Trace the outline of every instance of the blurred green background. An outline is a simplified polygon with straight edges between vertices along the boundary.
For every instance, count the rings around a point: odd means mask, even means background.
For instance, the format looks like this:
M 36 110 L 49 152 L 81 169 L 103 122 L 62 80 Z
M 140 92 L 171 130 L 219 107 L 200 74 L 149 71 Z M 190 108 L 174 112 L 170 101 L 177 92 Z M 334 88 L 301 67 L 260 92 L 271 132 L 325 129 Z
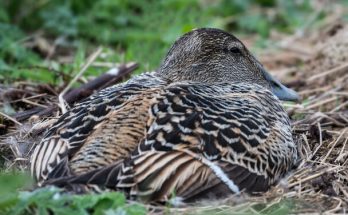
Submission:
M 162 58 L 174 40 L 184 33 L 198 27 L 212 27 L 224 29 L 237 35 L 257 35 L 257 46 L 262 47 L 272 31 L 291 33 L 305 25 L 318 23 L 325 15 L 325 11 L 318 11 L 316 1 L 306 0 L 156 0 L 135 0 L 29 0 L 0 0 L 0 78 L 11 81 L 20 78 L 48 81 L 52 81 L 52 75 L 48 74 L 46 70 L 56 70 L 60 72 L 71 73 L 76 71 L 84 61 L 87 54 L 94 50 L 97 46 L 102 45 L 104 49 L 104 57 L 100 60 L 106 62 L 115 62 L 134 61 L 139 62 L 141 67 L 138 71 L 153 70 L 160 64 Z M 89 73 L 98 74 L 106 69 L 91 67 Z M 47 54 L 47 50 L 53 47 L 57 48 L 53 53 Z

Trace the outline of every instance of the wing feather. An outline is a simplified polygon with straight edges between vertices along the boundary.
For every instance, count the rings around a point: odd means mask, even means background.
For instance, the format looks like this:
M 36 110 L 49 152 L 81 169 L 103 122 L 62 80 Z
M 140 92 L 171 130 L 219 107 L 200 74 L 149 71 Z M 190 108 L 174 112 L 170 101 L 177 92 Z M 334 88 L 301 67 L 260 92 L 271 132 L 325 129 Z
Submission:
M 297 157 L 296 148 L 292 140 L 289 120 L 278 99 L 269 91 L 257 85 L 223 83 L 213 85 L 184 82 L 177 84 L 173 84 L 157 92 L 156 96 L 149 107 L 147 123 L 145 133 L 137 148 L 127 158 L 109 166 L 99 168 L 76 175 L 55 180 L 53 184 L 61 185 L 65 183 L 80 184 L 91 184 L 118 190 L 126 190 L 130 196 L 135 196 L 148 201 L 168 201 L 174 194 L 188 201 L 192 201 L 210 196 L 221 197 L 244 190 L 251 193 L 265 191 L 291 168 Z
M 35 179 L 39 182 L 49 179 L 48 175 L 56 177 L 64 176 L 57 172 L 66 173 L 71 171 L 56 171 L 55 174 L 49 174 L 59 165 L 60 161 L 68 157 L 68 161 L 69 165 L 64 165 L 71 168 L 75 171 L 79 171 L 79 164 L 75 166 L 70 164 L 70 160 L 80 152 L 82 147 L 89 144 L 93 145 L 100 141 L 94 138 L 95 134 L 101 130 L 96 131 L 100 125 L 112 119 L 113 112 L 123 108 L 126 105 L 134 100 L 141 100 L 146 96 L 148 101 L 154 96 L 146 95 L 146 89 L 151 89 L 148 94 L 152 93 L 165 82 L 156 77 L 153 73 L 146 73 L 130 80 L 126 83 L 114 86 L 101 91 L 76 105 L 66 113 L 60 117 L 56 123 L 48 130 L 45 136 L 35 149 L 31 158 L 31 172 Z M 141 125 L 133 129 L 133 133 L 137 133 L 139 137 L 145 128 Z M 129 143 L 122 143 L 131 146 L 137 144 L 139 140 L 133 140 L 129 134 Z M 95 158 L 93 162 L 98 162 Z M 127 135 L 120 132 L 123 136 Z M 139 111 L 142 111 L 140 106 Z M 149 105 L 149 103 L 144 104 Z

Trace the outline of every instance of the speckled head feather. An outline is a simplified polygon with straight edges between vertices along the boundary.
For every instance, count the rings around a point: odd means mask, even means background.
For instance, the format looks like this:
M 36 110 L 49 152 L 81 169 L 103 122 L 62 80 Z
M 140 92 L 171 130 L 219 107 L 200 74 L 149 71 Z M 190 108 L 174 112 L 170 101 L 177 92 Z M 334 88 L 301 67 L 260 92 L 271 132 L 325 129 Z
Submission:
M 222 30 L 211 28 L 201 28 L 188 32 L 177 40 L 170 49 L 161 66 L 158 73 L 162 77 L 170 81 L 195 81 L 209 83 L 224 82 L 235 83 L 239 83 L 243 82 L 247 83 L 258 84 L 271 90 L 281 99 L 286 100 L 297 100 L 298 96 L 295 92 L 285 87 L 278 81 L 268 74 L 262 65 L 249 51 L 242 42 L 232 35 Z
M 178 39 L 173 45 L 169 51 L 160 68 L 159 73 L 170 80 L 177 81 L 187 80 L 205 82 L 247 82 L 256 83 L 269 88 L 268 82 L 264 78 L 262 74 L 261 65 L 251 54 L 241 41 L 232 35 L 217 29 L 203 28 L 189 32 Z
M 77 192 L 112 190 L 123 191 L 130 198 L 141 199 L 150 202 L 169 202 L 175 192 L 177 198 L 186 202 L 209 198 L 220 198 L 233 193 L 238 194 L 244 191 L 252 193 L 265 191 L 293 168 L 297 158 L 297 148 L 292 139 L 290 121 L 278 98 L 289 99 L 294 98 L 294 94 L 269 75 L 238 39 L 224 31 L 213 29 L 198 29 L 184 35 L 173 45 L 157 73 L 145 73 L 135 77 L 124 83 L 106 89 L 77 104 L 58 119 L 35 149 L 31 159 L 31 172 L 40 185 L 53 185 Z

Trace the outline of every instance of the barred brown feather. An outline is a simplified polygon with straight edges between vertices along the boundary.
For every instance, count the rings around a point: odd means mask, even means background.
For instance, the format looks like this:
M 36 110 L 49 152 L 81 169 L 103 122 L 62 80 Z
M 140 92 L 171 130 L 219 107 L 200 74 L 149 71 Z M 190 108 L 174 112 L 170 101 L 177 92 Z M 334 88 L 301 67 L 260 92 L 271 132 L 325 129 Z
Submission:
M 106 89 L 75 106 L 60 118 L 56 124 L 51 128 L 36 149 L 32 157 L 32 173 L 40 184 L 51 184 L 73 190 L 77 192 L 93 190 L 119 190 L 125 192 L 129 198 L 138 198 L 147 201 L 166 202 L 175 195 L 185 201 L 193 201 L 204 198 L 225 196 L 229 194 L 245 191 L 251 193 L 265 191 L 292 169 L 297 159 L 297 150 L 292 138 L 289 119 L 279 100 L 271 91 L 269 77 L 260 75 L 259 64 L 236 38 L 218 30 L 203 29 L 190 32 L 176 42 L 158 72 L 140 75 L 123 84 Z M 244 51 L 246 56 L 234 56 L 230 60 L 237 58 L 250 64 L 237 66 L 243 73 L 249 73 L 250 80 L 239 80 L 237 76 L 231 80 L 226 72 L 228 65 L 219 70 L 210 69 L 210 65 L 215 63 L 214 58 L 220 59 L 226 55 L 225 51 L 205 58 L 210 63 L 207 68 L 194 66 L 202 64 L 201 57 L 190 56 L 189 53 L 204 52 L 211 54 L 211 49 L 219 50 L 216 41 L 224 48 L 229 41 Z M 206 81 L 200 80 L 192 74 L 205 75 Z M 186 60 L 188 67 L 176 66 Z M 231 69 L 235 72 L 235 65 L 239 64 L 236 60 Z M 177 54 L 177 46 L 182 46 Z M 210 39 L 215 39 L 215 43 L 211 43 Z M 255 73 L 259 77 L 250 77 Z M 277 82 L 279 88 L 284 86 Z M 226 77 L 219 74 L 226 73 Z

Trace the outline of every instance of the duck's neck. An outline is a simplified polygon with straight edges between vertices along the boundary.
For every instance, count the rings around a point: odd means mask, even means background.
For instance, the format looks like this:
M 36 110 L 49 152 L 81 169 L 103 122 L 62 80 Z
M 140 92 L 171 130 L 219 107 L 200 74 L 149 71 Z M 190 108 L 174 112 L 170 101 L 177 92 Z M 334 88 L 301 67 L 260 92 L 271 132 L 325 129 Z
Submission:
M 224 77 L 218 75 L 223 73 L 216 72 L 215 73 L 214 68 L 207 67 L 207 65 L 205 64 L 193 64 L 187 67 L 160 67 L 158 71 L 157 70 L 157 75 L 162 78 L 171 82 L 191 81 L 195 82 L 208 83 L 224 82 Z

